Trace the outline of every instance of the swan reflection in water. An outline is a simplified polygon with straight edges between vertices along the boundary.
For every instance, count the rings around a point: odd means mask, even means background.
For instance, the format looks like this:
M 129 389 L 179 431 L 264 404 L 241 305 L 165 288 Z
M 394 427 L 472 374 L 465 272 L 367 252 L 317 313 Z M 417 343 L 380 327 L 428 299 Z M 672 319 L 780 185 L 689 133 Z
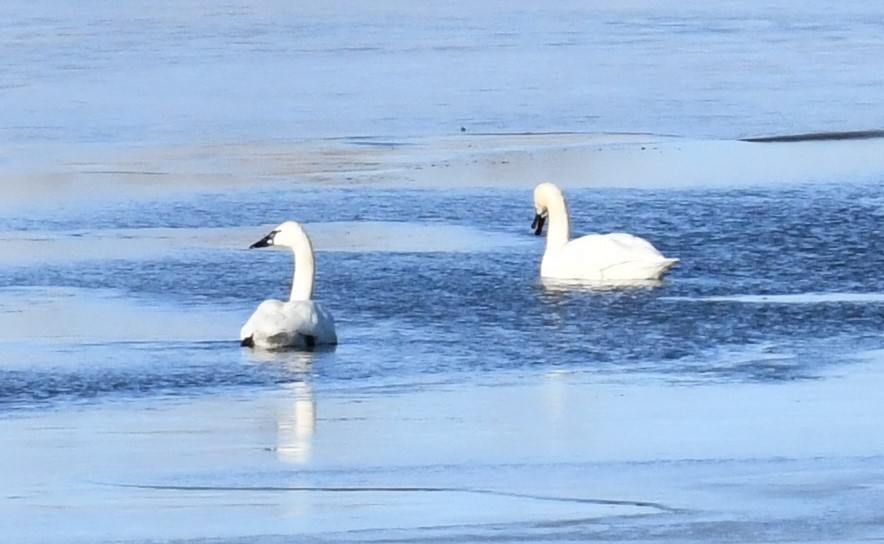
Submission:
M 286 388 L 292 392 L 287 402 L 282 402 L 278 405 L 276 415 L 277 441 L 277 458 L 281 461 L 294 464 L 303 464 L 310 460 L 316 420 L 316 408 L 311 385 L 306 381 L 287 384 Z
M 608 291 L 651 290 L 663 285 L 663 281 L 652 279 L 626 280 L 597 281 L 593 280 L 564 279 L 540 277 L 540 283 L 544 290 L 551 294 L 561 294 L 576 291 L 590 291 L 595 292 Z
M 249 353 L 250 358 L 259 360 L 261 364 L 273 364 L 285 366 L 292 374 L 299 375 L 299 379 L 281 385 L 284 391 L 275 402 L 274 417 L 276 425 L 276 455 L 279 460 L 287 463 L 298 464 L 309 462 L 312 450 L 312 444 L 316 421 L 316 407 L 309 374 L 316 352 L 293 351 L 271 351 L 259 350 Z

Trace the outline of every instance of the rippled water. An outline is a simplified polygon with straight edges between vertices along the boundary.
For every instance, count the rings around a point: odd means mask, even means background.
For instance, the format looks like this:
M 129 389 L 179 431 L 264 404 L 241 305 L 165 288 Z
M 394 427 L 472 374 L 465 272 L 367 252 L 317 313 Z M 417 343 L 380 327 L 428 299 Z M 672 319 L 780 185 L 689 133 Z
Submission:
M 324 222 L 415 222 L 439 227 L 460 226 L 487 233 L 487 244 L 446 252 L 444 245 L 424 251 L 388 249 L 319 251 L 317 295 L 336 315 L 342 344 L 334 352 L 318 354 L 309 375 L 323 383 L 395 384 L 430 380 L 459 381 L 477 372 L 550 369 L 609 374 L 638 372 L 676 381 L 772 381 L 814 378 L 862 349 L 881 348 L 884 282 L 878 272 L 884 263 L 878 240 L 880 201 L 868 198 L 874 188 L 863 185 L 814 186 L 720 190 L 573 190 L 568 193 L 577 232 L 623 230 L 648 237 L 665 253 L 682 259 L 661 287 L 612 290 L 564 290 L 541 284 L 536 274 L 543 241 L 530 233 L 530 193 L 522 190 L 443 190 L 395 191 L 352 189 L 251 193 L 249 203 L 219 196 L 203 203 L 158 201 L 135 210 L 111 207 L 91 216 L 13 217 L 6 220 L 34 236 L 62 242 L 94 237 L 103 256 L 10 264 L 0 268 L 6 311 L 14 313 L 43 298 L 67 296 L 69 306 L 88 305 L 97 292 L 106 305 L 82 312 L 97 324 L 61 338 L 40 329 L 40 319 L 53 324 L 58 317 L 27 318 L 25 341 L 4 353 L 0 381 L 0 401 L 9 409 L 60 400 L 100 399 L 109 396 L 192 394 L 230 387 L 267 386 L 305 378 L 304 366 L 264 365 L 251 352 L 235 347 L 238 327 L 261 299 L 286 296 L 292 263 L 286 252 L 245 250 L 245 245 L 168 248 L 165 253 L 115 257 L 116 247 L 145 243 L 137 234 L 161 225 L 187 232 L 200 223 L 233 227 L 278 217 L 299 217 L 322 234 Z M 833 293 L 781 303 L 777 296 Z M 126 236 L 114 237 L 117 227 L 127 227 Z M 176 313 L 181 324 L 168 323 Z

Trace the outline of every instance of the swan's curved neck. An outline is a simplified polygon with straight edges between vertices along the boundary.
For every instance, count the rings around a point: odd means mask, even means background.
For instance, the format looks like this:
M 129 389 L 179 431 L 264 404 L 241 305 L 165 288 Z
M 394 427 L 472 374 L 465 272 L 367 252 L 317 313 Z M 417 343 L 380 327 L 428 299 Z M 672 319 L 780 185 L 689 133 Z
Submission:
M 548 222 L 546 251 L 554 251 L 563 247 L 568 243 L 570 235 L 570 222 L 568 210 L 564 197 L 561 193 L 551 196 L 547 200 Z
M 305 234 L 292 248 L 294 255 L 294 272 L 290 298 L 291 301 L 311 300 L 314 286 L 315 272 L 314 253 L 312 245 L 308 237 Z

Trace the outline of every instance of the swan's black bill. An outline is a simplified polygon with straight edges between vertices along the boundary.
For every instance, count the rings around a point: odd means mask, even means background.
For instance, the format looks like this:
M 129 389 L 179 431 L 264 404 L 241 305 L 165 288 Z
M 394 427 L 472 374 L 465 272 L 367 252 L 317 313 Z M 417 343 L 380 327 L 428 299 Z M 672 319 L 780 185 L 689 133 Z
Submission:
M 536 236 L 540 236 L 542 233 L 544 225 L 546 220 L 546 215 L 536 214 L 534 220 L 532 224 L 532 228 Z
M 253 335 L 248 337 L 241 340 L 241 346 L 244 347 L 254 348 L 255 346 L 254 340 L 253 339 Z
M 249 246 L 250 249 L 257 248 L 268 247 L 273 245 L 273 239 L 277 231 L 273 231 L 265 237 Z

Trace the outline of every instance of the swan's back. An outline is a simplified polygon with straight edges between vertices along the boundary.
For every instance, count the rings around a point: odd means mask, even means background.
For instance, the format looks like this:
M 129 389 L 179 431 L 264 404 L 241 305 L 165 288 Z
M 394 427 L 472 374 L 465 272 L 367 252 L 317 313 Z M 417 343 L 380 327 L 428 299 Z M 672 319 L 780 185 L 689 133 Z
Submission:
M 665 258 L 651 243 L 644 239 L 627 233 L 619 232 L 602 235 L 598 234 L 588 235 L 571 241 L 553 254 L 545 254 L 541 266 L 541 276 L 566 279 L 583 279 L 597 281 L 642 279 L 660 279 L 679 259 Z
M 636 258 L 644 258 L 648 259 L 663 258 L 663 255 L 647 240 L 631 234 L 623 232 L 616 232 L 603 235 L 594 235 L 601 239 L 598 243 L 609 245 L 611 254 L 619 251 L 624 253 L 627 252 Z M 575 242 L 580 240 L 583 238 L 575 240 Z
M 240 335 L 241 342 L 245 345 L 272 349 L 277 348 L 312 348 L 319 345 L 329 345 L 337 343 L 334 320 L 330 313 L 319 304 L 311 300 L 282 302 L 278 300 L 265 300 L 259 306 L 242 328 Z

